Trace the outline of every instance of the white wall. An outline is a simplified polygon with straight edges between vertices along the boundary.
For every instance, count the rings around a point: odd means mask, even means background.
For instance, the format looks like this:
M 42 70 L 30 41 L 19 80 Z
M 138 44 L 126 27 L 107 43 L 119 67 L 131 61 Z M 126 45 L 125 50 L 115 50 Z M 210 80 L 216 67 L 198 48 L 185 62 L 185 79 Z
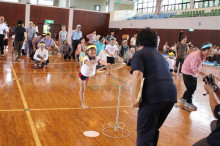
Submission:
M 114 3 L 114 8 L 112 9 L 117 10 L 134 10 L 134 3 L 122 3 L 118 4 Z
M 136 15 L 136 11 L 134 10 L 119 10 L 115 11 L 111 11 L 110 14 L 110 21 L 117 21 L 126 20 L 128 18 Z
M 176 18 L 158 19 L 153 19 L 137 20 L 133 20 L 115 21 L 111 21 L 109 27 L 110 28 L 141 28 L 150 27 L 156 29 L 187 29 L 191 28 L 196 29 L 215 30 L 220 30 L 220 16 L 212 16 L 210 17 L 199 17 L 181 18 Z
M 75 8 L 82 9 L 90 10 L 94 10 L 94 5 L 99 5 L 101 6 L 101 10 L 102 12 L 106 12 L 106 1 L 104 0 L 70 0 L 71 6 L 74 6 Z

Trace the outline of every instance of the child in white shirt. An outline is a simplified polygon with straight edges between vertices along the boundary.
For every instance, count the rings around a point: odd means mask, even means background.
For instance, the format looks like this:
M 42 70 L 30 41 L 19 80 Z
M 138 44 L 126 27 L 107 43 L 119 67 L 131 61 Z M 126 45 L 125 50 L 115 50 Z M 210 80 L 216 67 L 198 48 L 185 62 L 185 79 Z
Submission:
M 90 77 L 95 75 L 96 67 L 97 64 L 99 63 L 105 65 L 109 65 L 111 64 L 104 62 L 106 61 L 101 60 L 100 57 L 96 56 L 97 52 L 96 47 L 95 45 L 89 45 L 87 48 L 87 55 L 89 56 L 85 56 L 83 59 L 82 65 L 81 69 L 79 73 L 80 90 L 80 92 L 79 92 L 82 105 L 82 108 L 90 108 L 86 105 L 85 100 L 84 94 L 86 87 L 86 86 L 88 82 Z
M 174 53 L 172 52 L 169 53 L 169 58 L 167 59 L 169 66 L 170 72 L 173 77 L 174 74 L 174 66 L 175 62 L 174 57 Z
M 45 48 L 45 43 L 43 42 L 40 43 L 40 48 L 36 50 L 35 55 L 34 53 L 34 58 L 35 62 L 34 69 L 37 69 L 37 65 L 40 65 L 42 69 L 43 68 L 44 68 L 45 63 L 46 65 L 46 60 L 48 60 L 48 52 Z
M 110 44 L 107 45 L 105 49 L 105 51 L 107 54 L 107 63 L 114 64 L 115 64 L 115 58 L 117 54 L 118 48 L 116 44 L 115 46 L 115 38 L 113 37 L 111 38 L 110 39 Z M 110 71 L 108 67 L 108 74 L 110 74 Z

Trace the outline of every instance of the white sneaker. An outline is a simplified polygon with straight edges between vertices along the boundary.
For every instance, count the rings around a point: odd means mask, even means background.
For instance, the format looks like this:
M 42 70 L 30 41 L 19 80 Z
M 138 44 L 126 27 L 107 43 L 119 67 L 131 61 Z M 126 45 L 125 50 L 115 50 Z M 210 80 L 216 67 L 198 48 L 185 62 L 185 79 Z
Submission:
M 197 107 L 192 103 L 185 103 L 185 106 L 191 109 L 197 110 Z
M 4 57 L 4 54 L 1 54 L 1 57 Z
M 182 103 L 185 103 L 183 104 L 187 103 L 187 100 L 183 98 L 182 97 L 179 101 Z

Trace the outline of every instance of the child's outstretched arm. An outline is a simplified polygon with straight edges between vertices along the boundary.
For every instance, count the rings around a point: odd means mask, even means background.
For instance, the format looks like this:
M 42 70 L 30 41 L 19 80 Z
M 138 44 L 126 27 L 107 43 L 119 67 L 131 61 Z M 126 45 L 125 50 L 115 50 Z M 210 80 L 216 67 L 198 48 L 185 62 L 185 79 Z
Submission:
M 100 64 L 108 66 L 106 65 L 110 65 L 110 63 L 105 62 L 105 61 L 100 59 L 99 62 Z

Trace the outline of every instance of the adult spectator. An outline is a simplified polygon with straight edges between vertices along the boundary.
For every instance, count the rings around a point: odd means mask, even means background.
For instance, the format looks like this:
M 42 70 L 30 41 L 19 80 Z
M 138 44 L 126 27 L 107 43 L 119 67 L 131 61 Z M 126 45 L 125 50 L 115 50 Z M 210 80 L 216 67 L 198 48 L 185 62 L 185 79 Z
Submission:
M 66 26 L 64 25 L 62 25 L 62 29 L 59 33 L 59 37 L 60 49 L 59 55 L 63 54 L 62 53 L 62 49 L 63 41 L 66 40 L 67 40 L 68 36 L 68 34 L 66 30 Z
M 96 36 L 97 38 L 96 34 L 96 30 L 92 30 L 94 31 L 90 34 L 89 34 L 85 36 L 89 39 L 89 43 L 90 45 L 95 43 L 96 41 Z
M 8 32 L 9 31 L 7 26 L 5 26 L 7 25 L 2 22 L 4 22 L 4 18 L 2 15 L 0 18 L 0 46 L 1 56 L 4 57 L 4 40 L 6 39 L 6 35 Z
M 106 37 L 106 43 L 109 44 L 110 43 L 110 39 L 116 36 L 114 34 L 114 29 L 113 31 L 112 29 Z
M 136 44 L 139 48 L 137 52 L 133 56 L 131 64 L 132 84 L 132 95 L 133 103 L 134 107 L 139 107 L 137 122 L 137 146 L 156 146 L 158 141 L 159 135 L 159 129 L 163 124 L 174 105 L 177 100 L 177 91 L 171 75 L 169 69 L 168 64 L 164 57 L 157 51 L 157 34 L 150 28 L 145 28 L 138 33 L 137 38 Z M 141 103 L 137 103 L 136 99 L 138 96 L 140 86 L 142 78 L 145 78 L 143 85 L 142 95 L 142 99 Z
M 81 39 L 83 35 L 81 31 L 80 32 L 81 28 L 81 26 L 82 25 L 78 24 L 76 30 L 74 30 L 71 36 L 72 40 L 72 50 L 73 48 L 72 56 L 74 61 L 75 59 L 75 52 L 77 47 L 79 43 L 80 37 Z
M 169 52 L 169 48 L 170 48 L 168 44 L 168 42 L 166 42 L 163 48 L 164 54 L 167 54 Z
M 132 66 L 131 65 L 132 58 L 135 52 L 135 48 L 133 46 L 130 48 L 131 49 L 127 51 L 125 55 L 125 62 L 128 66 Z
M 121 47 L 119 49 L 118 53 L 121 58 L 123 58 L 124 62 L 126 58 L 126 56 L 127 51 L 129 51 L 128 41 L 127 40 L 123 40 Z
M 14 46 L 15 54 L 17 55 L 15 61 L 21 62 L 19 61 L 21 61 L 20 57 L 21 59 L 21 51 L 24 41 L 26 42 L 27 40 L 27 34 L 26 29 L 22 26 L 23 22 L 22 20 L 18 20 L 17 23 L 17 27 L 15 27 L 14 32 L 15 33 Z
M 210 125 L 211 131 L 211 132 L 208 137 L 202 139 L 194 144 L 193 146 L 220 146 L 220 102 L 219 104 L 220 96 L 220 91 L 219 89 L 215 91 L 215 96 L 212 89 L 212 88 L 213 87 L 208 84 L 205 84 L 204 87 L 207 92 L 209 95 L 210 106 L 212 111 L 213 115 L 217 120 L 213 120 Z M 215 97 L 216 94 L 216 99 Z
M 179 65 L 179 73 L 181 73 L 182 65 L 183 64 L 185 59 L 186 59 L 187 55 L 187 49 L 188 47 L 186 43 L 187 41 L 187 36 L 185 35 L 183 35 L 181 39 L 181 42 L 178 43 L 176 47 L 176 69 L 175 71 L 176 73 Z
M 26 28 L 27 36 L 27 42 L 25 43 L 27 43 L 25 47 L 24 53 L 27 54 L 28 50 L 29 47 L 29 55 L 30 57 L 33 51 L 33 47 L 32 42 L 35 37 L 36 31 L 35 33 L 35 28 L 33 27 L 33 23 L 31 20 L 29 23 L 29 27 Z
M 131 39 L 130 42 L 130 46 L 134 46 L 135 48 L 136 44 L 137 33 L 138 33 L 137 31 Z

